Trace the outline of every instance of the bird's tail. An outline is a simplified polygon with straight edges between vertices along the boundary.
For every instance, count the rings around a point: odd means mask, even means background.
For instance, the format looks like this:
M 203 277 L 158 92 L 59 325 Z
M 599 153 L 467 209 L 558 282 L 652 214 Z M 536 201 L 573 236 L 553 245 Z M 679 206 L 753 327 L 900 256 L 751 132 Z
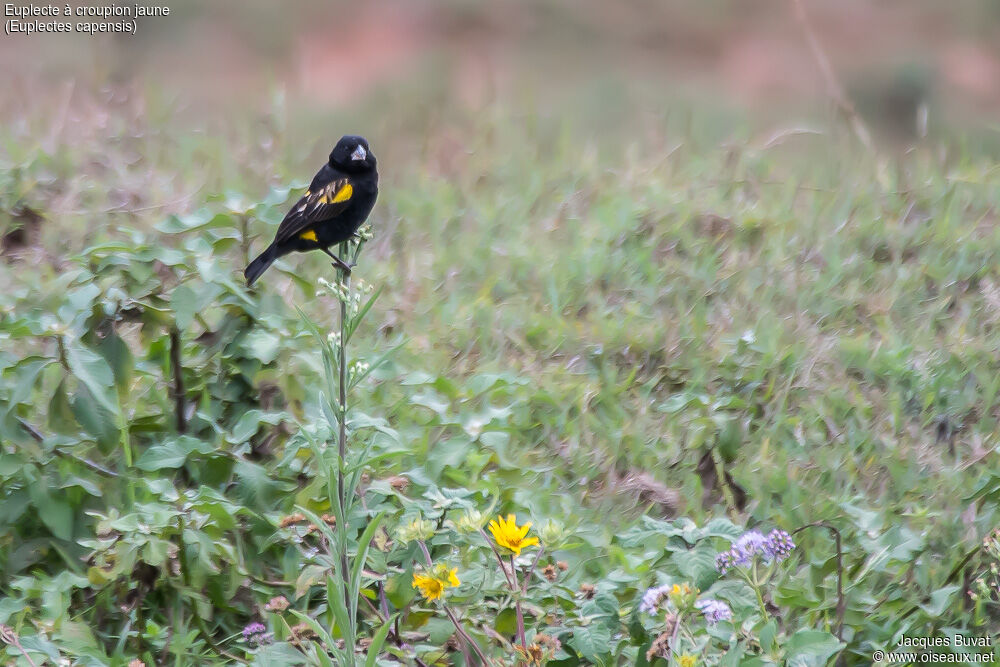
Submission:
M 275 245 L 271 245 L 248 265 L 243 272 L 248 286 L 252 286 L 259 277 L 278 257 Z

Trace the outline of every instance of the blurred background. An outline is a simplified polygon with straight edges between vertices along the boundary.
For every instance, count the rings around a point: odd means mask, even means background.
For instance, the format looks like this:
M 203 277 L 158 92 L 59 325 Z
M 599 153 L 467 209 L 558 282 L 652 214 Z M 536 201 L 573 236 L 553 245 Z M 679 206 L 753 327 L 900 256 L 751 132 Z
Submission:
M 458 110 L 482 110 L 498 104 L 528 113 L 570 118 L 595 133 L 642 140 L 640 131 L 668 115 L 698 114 L 696 125 L 724 137 L 734 117 L 751 119 L 751 127 L 767 128 L 770 124 L 827 120 L 831 106 L 828 91 L 789 1 L 706 0 L 702 2 L 565 0 L 475 2 L 468 0 L 382 0 L 360 3 L 302 1 L 289 6 L 256 0 L 221 0 L 213 3 L 170 1 L 169 17 L 141 19 L 137 36 L 39 35 L 9 36 L 0 43 L 4 114 L 15 120 L 37 104 L 56 105 L 72 100 L 65 116 L 70 122 L 87 101 L 125 84 L 168 97 L 170 111 L 198 124 L 224 123 L 233 113 L 270 111 L 275 94 L 306 137 L 325 126 L 324 145 L 341 133 L 337 114 L 389 132 L 395 124 L 450 117 Z M 846 89 L 872 128 L 896 142 L 918 134 L 920 106 L 926 104 L 929 132 L 967 129 L 996 145 L 1000 112 L 1000 5 L 990 0 L 959 0 L 945 4 L 929 0 L 810 0 L 807 4 L 814 31 Z

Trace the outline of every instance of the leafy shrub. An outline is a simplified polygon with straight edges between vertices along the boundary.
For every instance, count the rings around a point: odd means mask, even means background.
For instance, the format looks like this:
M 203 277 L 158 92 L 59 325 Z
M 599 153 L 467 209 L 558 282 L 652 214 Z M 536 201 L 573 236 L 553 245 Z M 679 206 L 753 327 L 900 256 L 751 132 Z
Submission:
M 455 295 L 441 294 L 433 315 L 399 324 L 360 280 L 313 281 L 288 273 L 281 289 L 249 294 L 232 270 L 249 254 L 251 224 L 277 224 L 290 191 L 278 188 L 253 207 L 237 194 L 213 198 L 204 209 L 159 221 L 155 230 L 123 229 L 110 240 L 99 237 L 43 281 L 28 270 L 0 295 L 0 504 L 0 621 L 4 660 L 16 664 L 162 664 L 473 664 L 483 656 L 504 664 L 861 664 L 905 635 L 984 634 L 996 623 L 995 544 L 981 548 L 977 531 L 994 523 L 1000 476 L 949 468 L 939 455 L 902 449 L 903 433 L 928 428 L 946 444 L 958 433 L 989 433 L 996 394 L 988 348 L 937 353 L 885 332 L 815 336 L 829 356 L 817 361 L 769 309 L 754 313 L 751 298 L 766 294 L 770 308 L 816 313 L 816 329 L 878 319 L 847 265 L 895 290 L 904 310 L 936 297 L 911 284 L 905 262 L 858 258 L 884 229 L 864 226 L 835 238 L 813 223 L 799 225 L 785 196 L 760 196 L 757 211 L 706 218 L 695 209 L 730 205 L 703 194 L 682 205 L 654 178 L 632 181 L 581 165 L 544 174 L 567 199 L 583 239 L 559 268 L 562 286 L 542 270 L 521 237 L 505 238 L 518 284 L 507 284 L 470 260 Z M 497 191 L 474 194 L 442 182 L 406 191 L 395 205 L 404 212 L 445 210 L 440 227 L 426 230 L 442 248 L 465 216 L 495 218 Z M 986 240 L 960 251 L 930 233 L 916 240 L 947 255 L 921 277 L 942 291 L 974 278 L 992 255 Z M 996 198 L 946 180 L 937 165 L 915 164 L 948 198 L 926 204 L 953 221 L 955 200 L 985 216 Z M 910 205 L 868 180 L 843 201 L 819 193 L 809 206 L 867 212 Z M 745 559 L 745 529 L 789 531 L 795 550 Z M 482 348 L 424 368 L 425 337 L 450 334 L 457 349 L 478 335 Z M 770 275 L 814 248 L 831 258 L 793 275 L 811 288 L 792 294 Z M 479 368 L 475 354 L 516 347 L 528 362 Z M 668 356 L 658 309 L 687 313 Z M 735 331 L 717 335 L 711 301 L 728 294 Z M 34 201 L 17 178 L 0 203 Z M 553 220 L 548 249 L 574 243 Z M 742 168 L 753 177 L 771 166 L 751 154 Z M 635 470 L 671 476 L 676 493 Z M 971 289 L 946 297 L 960 303 L 986 298 Z M 929 468 L 946 490 L 927 499 Z M 473 239 L 489 252 L 503 228 Z M 528 293 L 517 312 L 494 306 Z M 542 351 L 552 352 L 542 373 L 530 368 Z M 968 525 L 952 521 L 960 504 Z M 539 196 L 535 182 L 514 184 Z M 718 165 L 688 166 L 697 175 Z

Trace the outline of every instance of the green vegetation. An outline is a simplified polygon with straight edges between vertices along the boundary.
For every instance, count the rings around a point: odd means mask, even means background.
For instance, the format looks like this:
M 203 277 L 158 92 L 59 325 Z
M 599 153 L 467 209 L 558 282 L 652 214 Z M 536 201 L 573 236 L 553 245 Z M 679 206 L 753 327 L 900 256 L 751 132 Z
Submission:
M 298 256 L 280 261 L 252 293 L 238 273 L 300 191 L 281 184 L 314 168 L 272 120 L 222 139 L 178 133 L 162 110 L 141 120 L 113 113 L 68 144 L 46 140 L 45 118 L 3 128 L 0 204 L 6 230 L 0 292 L 0 658 L 16 665 L 72 664 L 352 664 L 471 664 L 478 650 L 509 664 L 711 664 L 870 664 L 874 650 L 897 648 L 900 636 L 989 637 L 1000 617 L 983 540 L 997 526 L 1000 296 L 1000 170 L 973 150 L 926 145 L 899 157 L 879 158 L 837 147 L 833 136 L 790 136 L 772 146 L 750 139 L 709 145 L 670 123 L 640 143 L 592 145 L 582 132 L 504 116 L 368 134 L 385 174 L 373 228 L 346 298 L 323 256 Z M 715 558 L 750 528 L 791 532 L 797 546 L 785 560 L 718 572 Z M 509 513 L 537 539 L 512 563 L 486 523 Z M 340 346 L 348 347 L 347 458 L 338 460 Z M 707 598 L 726 603 L 734 618 L 710 624 L 701 606 Z M 647 588 L 666 586 L 654 614 L 638 610 Z M 349 477 L 345 502 L 338 503 L 338 470 Z

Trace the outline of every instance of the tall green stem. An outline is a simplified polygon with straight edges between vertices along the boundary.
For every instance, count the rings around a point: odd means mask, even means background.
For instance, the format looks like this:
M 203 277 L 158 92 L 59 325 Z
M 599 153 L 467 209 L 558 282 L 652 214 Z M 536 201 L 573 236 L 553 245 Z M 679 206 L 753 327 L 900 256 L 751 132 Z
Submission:
M 118 398 L 118 404 L 119 408 L 117 418 L 117 424 L 119 432 L 119 444 L 123 454 L 124 466 L 123 475 L 126 479 L 126 491 L 131 507 L 136 503 L 135 486 L 132 476 L 133 454 L 131 444 L 128 419 L 125 415 L 125 403 L 119 391 Z
M 526 655 L 527 651 L 523 613 L 521 605 L 521 596 L 522 592 L 518 580 L 515 562 L 515 558 L 512 554 L 510 557 L 510 564 L 513 581 L 512 592 L 515 597 L 515 603 L 516 615 L 518 638 Z
M 344 468 L 346 457 L 347 440 L 346 431 L 346 419 L 347 407 L 346 403 L 347 385 L 347 357 L 346 322 L 348 314 L 347 298 L 342 296 L 340 300 L 339 378 L 339 415 L 337 491 L 345 528 L 348 514 L 345 491 Z M 349 600 L 350 576 L 346 549 L 340 553 L 342 575 L 345 591 L 344 599 Z M 338 276 L 342 295 L 349 295 L 350 283 L 350 275 L 342 269 L 338 269 Z M 349 244 L 345 242 L 340 245 L 340 256 L 346 258 Z
M 752 563 L 750 571 L 742 571 L 744 577 L 754 591 L 762 616 L 765 620 L 770 617 L 761 593 L 761 583 L 758 576 L 757 567 L 757 563 Z

